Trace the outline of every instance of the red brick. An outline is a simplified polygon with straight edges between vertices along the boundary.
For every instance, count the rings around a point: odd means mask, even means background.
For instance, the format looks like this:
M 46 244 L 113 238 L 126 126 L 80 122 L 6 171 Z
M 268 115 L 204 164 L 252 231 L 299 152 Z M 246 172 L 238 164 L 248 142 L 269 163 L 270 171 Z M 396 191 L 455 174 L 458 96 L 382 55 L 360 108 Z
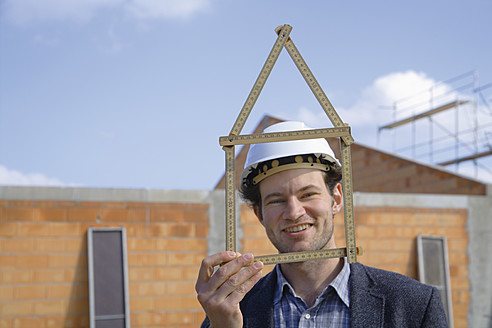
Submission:
M 63 208 L 37 208 L 34 216 L 37 221 L 66 221 L 67 219 L 67 210 Z
M 29 200 L 9 200 L 8 203 L 8 207 L 12 207 L 10 208 L 17 207 L 24 207 L 29 208 L 33 207 L 33 202 Z
M 144 209 L 128 209 L 127 212 L 127 221 L 130 222 L 145 222 L 147 218 L 147 211 Z
M 13 327 L 13 319 L 11 318 L 0 318 L 0 328 L 9 328 Z
M 131 297 L 130 300 L 130 308 L 132 312 L 137 311 L 150 311 L 154 310 L 154 298 L 152 297 Z
M 16 260 L 16 266 L 19 268 L 44 268 L 48 266 L 48 255 L 44 254 L 19 254 L 15 256 Z
M 457 317 L 466 317 L 468 313 L 468 304 L 453 304 L 453 314 L 456 320 Z M 462 326 L 465 327 L 467 326 Z
M 469 263 L 468 256 L 466 253 L 462 252 L 448 252 L 448 256 L 449 260 L 450 263 L 463 264 L 467 264 Z
M 180 295 L 194 295 L 195 293 L 195 283 L 194 281 L 190 281 L 186 282 L 180 281 L 181 282 L 177 282 L 167 283 L 167 295 L 171 295 L 175 296 Z
M 38 318 L 14 318 L 11 326 L 8 327 L 17 328 L 33 327 L 40 328 L 44 328 L 46 327 L 44 322 Z
M 153 245 L 155 250 L 180 251 L 207 251 L 207 239 L 187 238 L 167 238 L 165 239 L 157 239 Z
M 57 328 L 61 327 L 72 328 L 84 328 L 89 327 L 88 315 L 88 314 L 66 315 L 67 314 L 60 315 L 42 316 L 39 320 L 43 322 L 46 328 Z
M 35 246 L 34 248 L 34 243 L 32 239 L 12 239 L 8 239 L 0 240 L 0 251 L 3 252 L 19 253 L 20 252 L 32 252 L 36 250 Z
M 207 215 L 208 209 L 208 205 L 202 205 L 198 206 L 198 204 L 194 204 L 193 208 L 185 210 L 184 212 L 184 216 L 183 218 L 185 222 L 200 222 L 207 223 L 209 222 L 208 213 Z
M 60 236 L 61 237 L 86 236 L 85 235 L 86 230 L 82 229 L 82 226 L 78 223 L 62 223 L 57 222 L 55 223 L 50 223 L 49 226 L 49 235 L 52 237 Z
M 361 237 L 359 238 L 375 238 L 376 236 L 376 227 L 362 226 L 357 226 L 356 229 L 357 235 Z
M 0 305 L 0 317 L 5 316 L 21 316 L 32 315 L 33 303 L 28 301 L 18 301 L 16 302 L 1 302 Z
M 14 284 L 31 283 L 33 280 L 33 274 L 31 270 L 9 270 L 7 271 L 0 271 L 0 283 L 3 284 Z M 4 268 L 3 266 L 2 264 L 2 268 Z
M 179 268 L 171 267 L 167 267 L 165 268 L 157 268 L 155 271 L 157 281 L 158 280 L 196 280 L 198 275 L 199 267 L 187 267 L 189 268 L 183 267 Z
M 168 292 L 167 287 L 168 289 L 168 284 L 163 282 L 148 282 L 146 283 L 132 284 L 131 291 L 131 295 L 136 296 L 157 296 L 166 295 Z
M 104 208 L 106 209 L 99 210 L 100 214 L 100 220 L 103 222 L 108 222 L 106 221 L 113 222 L 125 222 L 127 218 L 127 210 L 114 208 L 108 209 Z
M 1 255 L 0 253 L 0 260 L 1 268 L 4 269 L 13 269 L 17 268 L 17 259 L 15 255 Z
M 247 252 L 252 252 L 257 255 L 260 255 L 259 252 L 261 252 L 261 255 L 273 254 L 278 252 L 268 239 L 269 238 L 265 237 L 260 239 L 255 239 L 249 238 L 241 242 L 243 247 L 241 251 L 244 253 Z
M 62 269 L 41 269 L 33 272 L 33 281 L 36 283 L 56 283 L 65 282 L 65 271 Z
M 253 238 L 264 237 L 265 235 L 265 231 L 263 227 L 263 226 L 258 223 L 259 224 L 255 224 L 251 225 L 252 224 L 243 225 L 243 231 L 245 238 Z
M 78 207 L 81 205 L 77 202 L 73 201 L 57 201 L 58 208 L 59 207 L 70 208 L 74 207 Z
M 146 312 L 142 313 L 132 314 L 132 321 L 135 320 L 134 323 L 135 322 L 137 327 L 149 327 L 160 326 L 164 326 L 164 323 L 168 314 L 169 313 L 149 312 Z
M 100 201 L 84 201 L 79 203 L 79 207 L 84 208 L 99 208 L 97 209 L 103 208 L 103 205 L 104 203 Z
M 470 296 L 468 291 L 459 291 L 453 290 L 452 293 L 452 298 L 453 304 L 468 304 L 470 301 Z
M 52 284 L 48 286 L 47 291 L 46 298 L 50 299 L 54 299 L 58 298 L 65 299 L 75 298 L 79 299 L 88 297 L 88 288 L 87 284 L 77 283 L 71 283 L 69 284 Z
M 175 237 L 190 237 L 194 235 L 194 226 L 190 224 L 169 224 L 169 235 Z
M 144 250 L 151 251 L 156 250 L 155 243 L 156 242 L 152 239 L 146 238 L 129 238 L 127 243 L 128 251 L 146 251 Z
M 160 223 L 162 224 L 157 223 L 159 224 L 152 224 L 148 226 L 147 225 L 146 233 L 147 231 L 149 236 L 152 236 L 159 237 L 172 235 L 170 231 L 170 225 L 168 224 Z
M 84 298 L 86 299 L 71 299 L 67 302 L 68 301 L 64 301 L 64 307 L 65 307 L 63 314 L 67 313 L 69 315 L 74 314 L 87 313 L 89 308 L 89 302 L 88 298 Z M 80 320 L 80 318 L 77 319 Z
M 136 267 L 130 267 L 129 270 L 129 279 L 131 282 L 144 281 L 152 281 L 156 279 L 155 271 L 156 270 L 152 268 Z
M 175 297 L 170 296 L 166 297 L 155 298 L 155 306 L 156 310 L 161 310 L 168 311 L 172 310 L 195 309 L 200 309 L 201 307 L 196 298 L 196 296 L 188 296 Z
M 165 255 L 163 254 L 158 253 L 154 254 L 144 253 L 143 254 L 139 254 L 138 259 L 139 257 L 139 265 L 142 266 L 163 266 L 167 264 L 167 260 Z
M 68 210 L 67 208 L 68 214 L 68 218 L 67 216 L 68 221 L 77 222 L 83 222 L 83 221 L 96 223 L 100 217 L 101 209 L 97 208 L 69 208 Z
M 194 265 L 195 263 L 195 259 L 194 254 L 193 254 L 174 253 L 176 254 L 169 254 L 167 255 L 168 259 L 168 264 L 172 266 L 185 266 Z
M 150 207 L 148 202 L 127 202 L 127 208 L 130 209 L 144 209 Z
M 121 209 L 125 210 L 128 207 L 126 202 L 104 202 L 102 205 L 104 209 Z
M 6 208 L 5 211 L 5 220 L 10 221 L 33 221 L 34 219 L 34 214 L 35 210 L 31 208 Z
M 44 200 L 42 201 L 33 201 L 33 205 L 31 206 L 38 208 L 57 208 L 58 206 L 58 202 L 56 201 Z
M 188 325 L 195 324 L 194 320 L 194 316 L 193 312 L 189 311 L 180 311 L 178 312 L 169 312 L 165 319 L 164 325 L 165 324 L 168 328 L 170 324 L 171 325 L 176 325 L 176 327 L 185 327 Z
M 241 220 L 244 224 L 247 223 L 259 223 L 258 219 L 252 210 L 247 207 L 243 205 L 241 208 L 240 212 L 241 214 Z
M 64 246 L 65 251 L 78 253 L 81 252 L 86 252 L 87 250 L 87 239 L 84 235 L 82 238 L 75 238 L 65 239 L 64 242 L 65 248 Z
M 153 229 L 153 225 L 135 224 L 125 224 L 126 229 L 128 238 L 129 237 L 143 237 L 154 236 L 159 233 L 160 229 L 159 231 L 154 231 Z
M 0 300 L 12 300 L 14 297 L 14 287 L 12 286 L 6 286 L 2 284 L 0 284 Z
M 59 254 L 53 253 L 55 254 L 49 254 L 48 257 L 49 260 L 47 265 L 51 268 L 73 268 L 80 265 L 84 265 L 84 263 L 87 263 L 87 256 L 85 255 L 75 253 L 71 254 Z
M 458 328 L 463 327 L 468 327 L 468 320 L 467 316 L 458 316 L 456 315 L 454 309 L 453 312 L 453 319 L 454 327 Z
M 34 314 L 39 315 L 59 314 L 63 314 L 65 309 L 64 304 L 62 300 L 45 300 L 41 301 L 36 301 L 34 304 Z
M 71 269 L 65 270 L 65 281 L 70 282 L 83 283 L 88 282 L 88 272 L 87 267 L 79 267 L 76 269 Z
M 183 222 L 184 220 L 184 213 L 182 209 L 176 209 L 164 208 L 166 209 L 161 208 L 157 209 L 155 208 L 151 208 L 150 213 L 150 221 L 153 222 Z
M 195 226 L 194 224 L 195 231 L 194 235 L 197 237 L 207 237 L 209 233 L 209 225 L 207 224 L 196 224 Z
M 18 235 L 21 236 L 25 236 L 29 237 L 34 236 L 49 236 L 50 234 L 50 224 L 42 223 L 19 223 L 18 230 Z
M 469 290 L 470 283 L 468 279 L 466 277 L 462 277 L 456 278 L 452 277 L 451 280 L 451 285 L 454 291 L 455 290 Z
M 447 239 L 448 247 L 449 252 L 454 251 L 464 252 L 466 249 L 468 245 L 468 239 L 464 238 L 458 239 L 453 238 L 451 239 Z
M 32 240 L 34 245 L 34 249 L 39 252 L 55 252 L 64 251 L 63 242 L 63 240 L 59 238 L 38 238 Z
M 42 285 L 29 285 L 25 286 L 16 286 L 14 290 L 14 298 L 18 300 L 21 299 L 26 299 L 24 300 L 33 299 L 41 299 L 46 298 L 46 293 L 47 287 Z

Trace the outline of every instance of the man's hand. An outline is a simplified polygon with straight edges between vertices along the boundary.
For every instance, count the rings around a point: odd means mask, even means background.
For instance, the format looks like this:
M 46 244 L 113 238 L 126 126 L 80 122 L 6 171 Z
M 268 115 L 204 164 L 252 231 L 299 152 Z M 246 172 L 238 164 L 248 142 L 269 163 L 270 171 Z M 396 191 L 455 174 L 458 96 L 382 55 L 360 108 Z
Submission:
M 197 281 L 195 288 L 198 294 L 197 298 L 205 311 L 210 321 L 213 328 L 228 327 L 242 327 L 243 323 L 243 318 L 240 310 L 239 303 L 245 295 L 258 281 L 261 277 L 261 270 L 264 264 L 260 262 L 253 263 L 253 255 L 249 253 L 244 255 L 238 253 L 225 251 L 207 257 L 202 261 Z M 221 265 L 221 266 L 214 274 L 214 267 Z

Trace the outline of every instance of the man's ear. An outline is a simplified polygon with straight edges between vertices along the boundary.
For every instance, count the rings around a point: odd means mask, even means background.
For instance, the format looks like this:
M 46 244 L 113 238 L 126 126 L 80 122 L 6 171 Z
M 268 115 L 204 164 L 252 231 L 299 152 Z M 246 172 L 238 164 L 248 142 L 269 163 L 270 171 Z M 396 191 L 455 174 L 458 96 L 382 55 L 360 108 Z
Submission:
M 263 221 L 262 214 L 260 206 L 256 205 L 252 207 L 254 212 L 261 224 L 263 224 Z
M 337 183 L 333 190 L 333 201 L 332 210 L 333 214 L 337 214 L 338 213 L 342 210 L 343 206 L 343 198 L 342 187 L 340 183 Z

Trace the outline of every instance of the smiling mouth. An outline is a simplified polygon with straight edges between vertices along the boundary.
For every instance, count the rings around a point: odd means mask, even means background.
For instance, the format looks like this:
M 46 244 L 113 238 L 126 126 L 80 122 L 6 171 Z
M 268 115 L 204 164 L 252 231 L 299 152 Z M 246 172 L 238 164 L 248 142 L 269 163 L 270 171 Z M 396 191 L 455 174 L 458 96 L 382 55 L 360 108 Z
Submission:
M 284 229 L 285 232 L 294 233 L 303 231 L 307 229 L 312 225 L 310 224 L 303 224 L 293 227 L 291 227 Z

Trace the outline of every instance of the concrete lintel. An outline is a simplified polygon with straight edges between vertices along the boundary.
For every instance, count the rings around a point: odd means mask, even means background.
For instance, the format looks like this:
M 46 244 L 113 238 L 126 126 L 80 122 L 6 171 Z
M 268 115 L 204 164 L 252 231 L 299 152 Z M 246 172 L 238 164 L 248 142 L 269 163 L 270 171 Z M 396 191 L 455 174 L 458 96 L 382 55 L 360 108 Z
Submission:
M 210 191 L 180 190 L 135 189 L 103 188 L 60 187 L 19 186 L 0 186 L 0 199 L 11 200 L 47 200 L 70 201 L 103 201 L 126 202 L 165 202 L 188 203 L 206 203 Z
M 380 193 L 370 193 L 354 192 L 354 206 L 383 207 L 398 207 L 421 208 L 436 208 L 459 209 L 468 207 L 468 198 L 471 196 L 465 195 L 453 195 L 431 194 L 414 194 Z

